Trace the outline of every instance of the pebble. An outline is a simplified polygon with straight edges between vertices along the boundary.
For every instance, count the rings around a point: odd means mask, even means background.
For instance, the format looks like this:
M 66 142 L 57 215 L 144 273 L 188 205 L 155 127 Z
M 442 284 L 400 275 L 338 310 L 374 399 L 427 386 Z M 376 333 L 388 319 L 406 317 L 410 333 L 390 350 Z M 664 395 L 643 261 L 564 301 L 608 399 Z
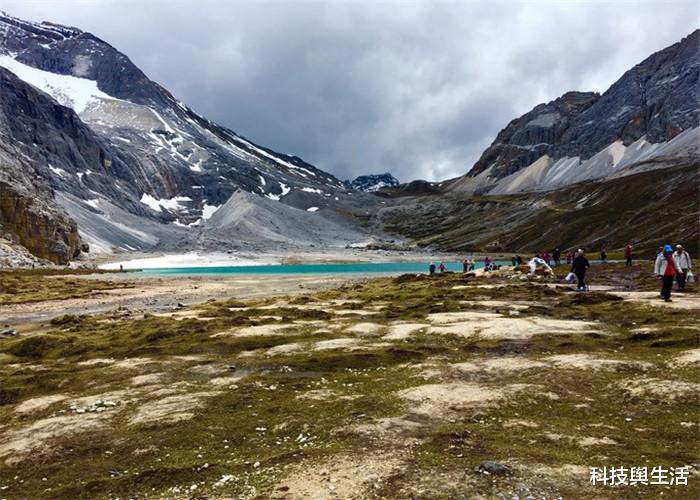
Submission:
M 510 473 L 510 469 L 506 466 L 502 464 L 492 461 L 487 460 L 482 462 L 477 466 L 476 470 L 477 472 L 486 473 L 494 475 L 504 475 Z

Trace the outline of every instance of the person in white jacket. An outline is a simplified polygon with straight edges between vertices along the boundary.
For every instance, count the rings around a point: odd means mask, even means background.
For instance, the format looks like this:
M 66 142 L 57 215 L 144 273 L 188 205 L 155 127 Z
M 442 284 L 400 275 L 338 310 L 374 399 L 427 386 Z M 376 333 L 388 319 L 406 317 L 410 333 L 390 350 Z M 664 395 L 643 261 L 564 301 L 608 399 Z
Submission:
M 669 245 L 665 245 L 655 261 L 654 268 L 654 273 L 661 279 L 662 285 L 660 296 L 667 302 L 671 302 L 671 292 L 674 280 L 681 271 L 673 255 L 673 248 Z
M 687 251 L 684 250 L 683 246 L 679 244 L 680 245 L 676 245 L 676 250 L 673 255 L 673 257 L 681 271 L 676 277 L 679 290 L 684 290 L 685 288 L 688 272 L 688 271 L 692 269 L 692 262 L 690 256 Z

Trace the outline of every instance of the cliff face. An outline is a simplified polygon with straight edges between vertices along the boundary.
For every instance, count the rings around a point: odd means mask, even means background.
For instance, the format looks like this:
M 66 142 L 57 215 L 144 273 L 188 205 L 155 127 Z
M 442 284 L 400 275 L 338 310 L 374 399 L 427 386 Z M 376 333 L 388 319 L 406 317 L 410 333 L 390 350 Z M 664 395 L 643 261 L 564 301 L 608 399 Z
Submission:
M 76 160 L 84 159 L 83 155 L 95 150 L 95 145 L 90 143 L 89 136 L 79 134 L 81 124 L 72 111 L 57 104 L 48 97 L 20 80 L 8 71 L 0 69 L 0 230 L 37 256 L 58 264 L 66 264 L 80 253 L 82 244 L 79 237 L 76 223 L 61 210 L 55 202 L 53 190 L 37 169 L 37 164 L 33 159 L 33 154 L 43 147 L 48 147 Z M 60 133 L 50 128 L 57 121 L 60 125 Z M 57 139 L 49 147 L 45 143 L 50 137 Z
M 66 264 L 80 253 L 81 245 L 76 223 L 65 215 L 52 210 L 32 196 L 26 196 L 14 189 L 13 185 L 0 180 L 0 228 L 13 236 L 15 240 L 30 251 L 33 255 L 50 261 L 56 264 Z
M 556 100 L 536 106 L 533 110 L 510 122 L 507 127 L 498 134 L 495 141 L 482 155 L 473 168 L 469 175 L 475 175 L 484 171 L 490 167 L 492 176 L 501 178 L 529 165 L 545 154 L 550 154 L 553 149 L 562 142 L 563 137 L 577 116 L 595 103 L 601 95 L 591 92 L 569 92 Z
M 554 161 L 566 157 L 587 160 L 618 140 L 626 147 L 642 138 L 651 144 L 670 141 L 683 131 L 700 126 L 700 108 L 696 105 L 699 89 L 698 76 L 700 65 L 700 30 L 696 30 L 677 43 L 652 55 L 628 71 L 602 95 L 588 92 L 570 92 L 551 102 L 539 105 L 529 112 L 511 122 L 504 128 L 465 177 L 474 177 L 486 171 L 491 179 L 498 180 L 526 167 L 545 155 Z

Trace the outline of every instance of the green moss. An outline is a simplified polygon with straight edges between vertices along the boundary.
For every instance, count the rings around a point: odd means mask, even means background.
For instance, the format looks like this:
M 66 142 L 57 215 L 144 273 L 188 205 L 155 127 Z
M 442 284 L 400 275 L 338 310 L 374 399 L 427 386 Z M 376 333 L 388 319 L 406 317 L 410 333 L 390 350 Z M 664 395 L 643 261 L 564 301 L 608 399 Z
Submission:
M 692 366 L 670 369 L 667 362 L 687 349 L 700 347 L 695 314 L 616 299 L 615 290 L 581 295 L 536 284 L 492 278 L 465 279 L 458 274 L 435 277 L 380 278 L 294 298 L 278 310 L 262 309 L 276 300 L 212 301 L 196 306 L 209 321 L 151 316 L 136 319 L 105 316 L 65 316 L 55 319 L 50 333 L 1 340 L 0 359 L 17 362 L 0 371 L 0 420 L 14 430 L 40 418 L 66 415 L 68 401 L 37 410 L 30 416 L 18 417 L 13 408 L 30 398 L 51 395 L 98 395 L 112 391 L 127 391 L 129 402 L 102 428 L 50 441 L 51 450 L 14 465 L 0 463 L 0 477 L 24 480 L 11 484 L 6 496 L 73 498 L 156 497 L 187 496 L 267 497 L 290 468 L 342 454 L 359 457 L 393 451 L 408 459 L 404 471 L 384 482 L 376 494 L 387 498 L 414 497 L 447 498 L 465 494 L 460 485 L 469 484 L 469 494 L 493 497 L 511 494 L 518 483 L 525 483 L 541 497 L 598 498 L 603 492 L 587 487 L 587 477 L 543 478 L 533 467 L 636 465 L 676 466 L 696 462 L 696 427 L 680 424 L 699 421 L 696 399 L 631 395 L 623 390 L 627 381 L 644 377 L 699 384 L 700 376 Z M 343 326 L 369 321 L 386 325 L 397 320 L 424 320 L 434 312 L 490 310 L 482 300 L 516 301 L 531 305 L 520 317 L 596 320 L 600 331 L 583 334 L 544 334 L 525 339 L 469 338 L 421 333 L 391 344 L 367 334 L 365 349 L 316 351 L 306 347 L 317 340 L 348 336 L 343 327 L 321 336 L 308 320 L 319 320 Z M 512 384 L 531 384 L 533 389 L 486 407 L 446 407 L 436 419 L 413 415 L 414 408 L 398 396 L 400 391 L 423 383 L 468 382 L 496 390 Z M 152 389 L 190 392 L 219 392 L 203 399 L 190 420 L 134 426 L 128 420 L 140 406 L 163 396 L 132 385 L 132 376 L 161 372 L 163 379 Z M 450 364 L 515 355 L 538 361 L 554 354 L 586 354 L 633 363 L 606 370 L 573 370 L 549 367 L 532 370 L 463 373 L 447 369 Z M 355 427 L 405 415 L 424 423 L 415 447 L 405 448 L 407 436 L 398 435 L 393 443 L 355 431 Z M 646 287 L 643 274 L 624 275 L 621 265 L 595 269 L 597 282 L 622 289 Z M 486 458 L 501 461 L 514 468 L 513 478 L 484 478 L 473 474 L 473 468 Z M 288 324 L 290 328 L 268 336 L 211 335 L 244 326 Z M 79 362 L 97 358 L 147 358 L 137 369 Z M 265 356 L 263 350 L 293 341 L 303 348 L 287 355 Z M 623 498 L 660 491 L 672 499 L 680 489 L 620 490 L 614 492 Z M 378 311 L 371 316 L 337 315 L 329 300 L 337 300 L 341 309 Z M 583 437 L 614 439 L 616 445 L 580 446 Z M 211 377 L 246 375 L 227 386 L 209 384 Z M 510 420 L 533 422 L 537 427 L 507 427 Z M 229 473 L 235 480 L 217 488 L 212 484 Z M 442 368 L 423 377 L 418 364 Z M 699 490 L 696 483 L 681 492 L 693 497 Z M 421 484 L 425 494 L 402 494 Z M 319 306 L 298 310 L 293 304 Z
M 21 270 L 19 271 L 0 271 L 0 305 L 27 303 L 48 300 L 60 300 L 85 297 L 107 290 L 132 287 L 133 284 L 126 282 L 117 282 L 94 279 L 83 279 L 69 276 L 72 274 L 76 275 L 97 273 L 107 274 L 103 272 L 92 270 Z

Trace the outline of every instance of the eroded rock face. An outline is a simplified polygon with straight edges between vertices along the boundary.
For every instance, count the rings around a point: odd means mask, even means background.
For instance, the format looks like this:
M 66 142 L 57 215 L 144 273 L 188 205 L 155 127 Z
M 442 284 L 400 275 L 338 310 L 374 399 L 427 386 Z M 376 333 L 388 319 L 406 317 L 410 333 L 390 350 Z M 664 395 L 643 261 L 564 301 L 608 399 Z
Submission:
M 0 102 L 0 229 L 37 256 L 57 264 L 66 264 L 80 253 L 82 245 L 75 222 L 56 205 L 52 188 L 38 172 L 32 158 L 33 152 L 40 149 L 36 146 L 57 133 L 53 148 L 63 150 L 77 159 L 89 154 L 91 148 L 98 148 L 88 142 L 89 136 L 81 133 L 81 122 L 72 111 L 53 102 L 46 96 L 22 81 L 4 68 L 0 68 L 0 88 L 2 95 Z M 61 135 L 51 127 L 57 122 L 61 123 Z
M 80 254 L 81 246 L 76 223 L 66 215 L 58 212 L 34 197 L 23 195 L 7 183 L 0 181 L 0 225 L 6 231 L 15 236 L 19 243 L 30 251 L 36 256 L 50 261 L 56 264 L 66 264 Z
M 529 165 L 545 154 L 551 154 L 554 147 L 561 143 L 565 134 L 577 116 L 598 101 L 601 95 L 591 92 L 569 92 L 556 100 L 536 106 L 533 110 L 514 120 L 498 134 L 493 144 L 484 152 L 469 174 L 475 175 L 491 167 L 492 176 L 501 178 Z
M 588 159 L 617 140 L 627 146 L 644 136 L 647 142 L 656 143 L 671 140 L 682 131 L 700 126 L 700 110 L 697 106 L 700 30 L 696 30 L 681 41 L 652 55 L 628 71 L 602 95 L 591 92 L 569 92 L 551 102 L 539 105 L 524 115 L 515 119 L 504 128 L 466 176 L 474 177 L 490 168 L 490 177 L 500 179 L 529 165 L 546 154 L 554 160 L 564 157 L 577 157 Z

